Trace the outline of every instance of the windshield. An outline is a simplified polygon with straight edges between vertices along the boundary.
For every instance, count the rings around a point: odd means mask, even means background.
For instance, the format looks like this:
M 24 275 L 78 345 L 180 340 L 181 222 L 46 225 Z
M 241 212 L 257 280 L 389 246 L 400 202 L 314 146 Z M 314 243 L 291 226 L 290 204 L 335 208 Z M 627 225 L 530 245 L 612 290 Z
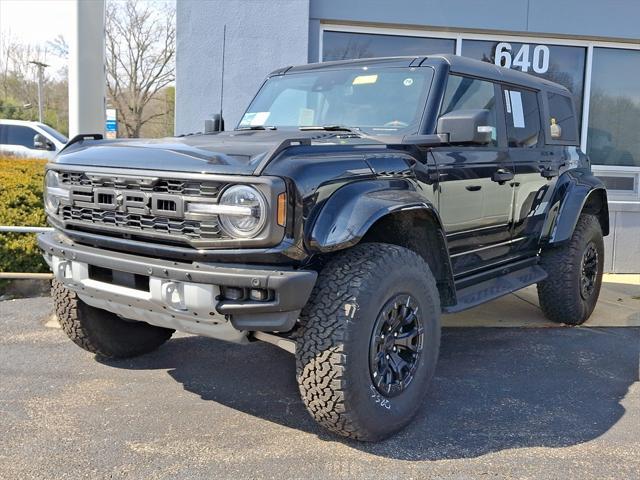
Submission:
M 239 124 L 238 128 L 265 127 L 287 128 L 340 126 L 358 129 L 370 134 L 416 133 L 423 112 L 426 98 L 433 75 L 432 68 L 394 68 L 370 69 L 356 68 L 348 69 L 311 71 L 275 76 L 267 80 L 251 104 Z
M 41 128 L 48 133 L 57 140 L 63 144 L 65 144 L 68 142 L 68 138 L 59 132 L 45 124 L 39 124 L 40 128 Z

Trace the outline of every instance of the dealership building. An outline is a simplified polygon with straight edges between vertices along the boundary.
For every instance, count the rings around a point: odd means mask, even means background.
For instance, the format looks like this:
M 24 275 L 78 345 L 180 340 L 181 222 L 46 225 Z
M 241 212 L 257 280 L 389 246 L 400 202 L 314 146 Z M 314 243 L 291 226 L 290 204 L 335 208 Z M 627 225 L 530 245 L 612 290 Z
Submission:
M 460 55 L 513 68 L 562 84 L 572 92 L 580 119 L 580 145 L 591 157 L 594 172 L 608 185 L 611 233 L 606 239 L 606 271 L 622 273 L 640 273 L 640 25 L 640 2 L 636 0 L 379 0 L 227 0 L 221 1 L 182 0 L 177 3 L 177 37 L 176 134 L 203 130 L 204 120 L 222 109 L 227 129 L 235 127 L 252 97 L 268 73 L 280 67 L 312 62 L 371 57 L 444 53 Z M 223 76 L 223 43 L 225 47 Z

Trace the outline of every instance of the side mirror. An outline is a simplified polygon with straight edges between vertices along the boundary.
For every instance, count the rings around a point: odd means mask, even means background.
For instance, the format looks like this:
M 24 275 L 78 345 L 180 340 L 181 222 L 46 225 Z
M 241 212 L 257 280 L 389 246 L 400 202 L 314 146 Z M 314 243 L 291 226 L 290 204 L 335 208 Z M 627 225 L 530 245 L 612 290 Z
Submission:
M 56 149 L 52 142 L 47 139 L 44 135 L 38 133 L 34 135 L 33 143 L 34 149 L 41 150 L 45 150 L 52 151 Z
M 448 113 L 442 116 L 438 119 L 437 130 L 437 134 L 447 134 L 449 138 L 449 143 L 457 144 L 458 143 L 487 144 L 491 142 L 494 128 L 490 126 L 490 114 L 489 110 L 483 109 L 471 109 L 469 110 L 456 110 Z
M 224 131 L 224 120 L 220 114 L 213 114 L 211 119 L 205 120 L 205 126 L 204 133 L 207 134 Z

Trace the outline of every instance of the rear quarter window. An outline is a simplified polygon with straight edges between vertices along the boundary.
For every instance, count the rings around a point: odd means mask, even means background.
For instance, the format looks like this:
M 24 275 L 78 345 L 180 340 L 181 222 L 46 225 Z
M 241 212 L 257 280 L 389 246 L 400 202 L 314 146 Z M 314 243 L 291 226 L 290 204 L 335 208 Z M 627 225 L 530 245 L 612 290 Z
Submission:
M 568 96 L 552 92 L 547 92 L 548 112 L 548 117 L 546 122 L 547 136 L 551 143 L 578 144 L 577 120 L 572 98 Z

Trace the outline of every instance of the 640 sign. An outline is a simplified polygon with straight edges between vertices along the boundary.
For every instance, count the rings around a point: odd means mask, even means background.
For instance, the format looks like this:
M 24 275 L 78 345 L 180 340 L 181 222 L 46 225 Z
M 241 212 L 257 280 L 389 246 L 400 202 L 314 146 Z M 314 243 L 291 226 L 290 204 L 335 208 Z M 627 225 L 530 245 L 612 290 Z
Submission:
M 501 42 L 496 45 L 494 64 L 508 68 L 518 68 L 525 73 L 532 69 L 534 73 L 542 74 L 546 73 L 549 68 L 550 49 L 545 45 L 538 45 L 522 44 L 518 47 L 512 48 L 512 44 L 505 42 Z

